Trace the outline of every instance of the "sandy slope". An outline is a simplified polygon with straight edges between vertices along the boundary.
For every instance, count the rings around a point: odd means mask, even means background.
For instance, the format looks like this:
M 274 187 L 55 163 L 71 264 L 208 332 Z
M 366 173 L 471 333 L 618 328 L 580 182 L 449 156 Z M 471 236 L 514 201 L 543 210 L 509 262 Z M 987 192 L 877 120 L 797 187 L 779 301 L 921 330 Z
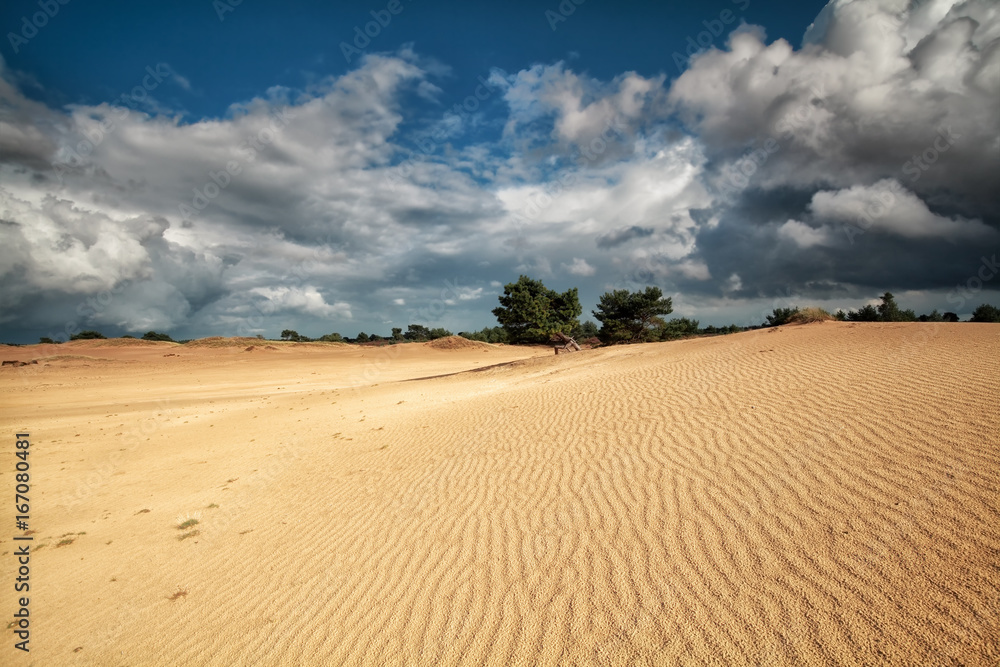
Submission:
M 1000 663 L 1000 417 L 1000 325 L 852 324 L 833 322 L 682 342 L 588 351 L 555 357 L 541 349 L 400 347 L 391 359 L 371 349 L 276 346 L 275 350 L 176 346 L 2 349 L 3 359 L 83 355 L 1 372 L 3 432 L 29 428 L 33 435 L 33 523 L 42 549 L 32 559 L 32 650 L 29 661 L 0 646 L 0 663 L 49 665 L 414 664 L 644 664 L 987 665 Z M 13 440 L 4 440 L 0 488 L 11 489 Z M 180 541 L 177 521 L 197 517 L 199 534 Z M 3 583 L 13 579 L 10 555 L 1 560 Z M 0 553 L 14 550 L 8 530 L 0 535 Z M 9 501 L 0 519 L 13 525 Z M 56 549 L 67 532 L 75 542 Z

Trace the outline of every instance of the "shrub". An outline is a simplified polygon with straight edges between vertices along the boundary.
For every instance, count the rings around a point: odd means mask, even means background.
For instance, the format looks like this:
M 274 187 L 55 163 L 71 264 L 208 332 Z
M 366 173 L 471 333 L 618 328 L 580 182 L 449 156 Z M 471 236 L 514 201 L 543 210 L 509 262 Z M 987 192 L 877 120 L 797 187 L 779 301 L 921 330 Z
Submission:
M 143 340 L 157 341 L 174 342 L 170 335 L 158 333 L 154 331 L 147 331 L 142 337 Z
M 56 341 L 49 337 L 40 337 L 39 342 L 41 344 L 57 344 L 57 341 Z

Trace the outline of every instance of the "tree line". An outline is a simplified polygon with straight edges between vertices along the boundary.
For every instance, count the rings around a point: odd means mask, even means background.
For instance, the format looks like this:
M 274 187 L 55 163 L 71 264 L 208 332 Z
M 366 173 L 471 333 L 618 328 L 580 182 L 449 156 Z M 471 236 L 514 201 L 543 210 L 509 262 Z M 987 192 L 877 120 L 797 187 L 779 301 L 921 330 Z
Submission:
M 495 344 L 546 344 L 559 332 L 579 341 L 607 345 L 665 341 L 700 335 L 728 334 L 758 327 L 741 327 L 736 325 L 700 327 L 699 321 L 683 317 L 667 320 L 663 317 L 672 313 L 672 299 L 664 296 L 658 286 L 646 286 L 643 291 L 613 290 L 602 295 L 595 310 L 591 311 L 600 326 L 591 321 L 579 322 L 582 312 L 577 287 L 560 293 L 546 287 L 542 282 L 521 274 L 518 281 L 505 285 L 503 294 L 498 297 L 500 305 L 492 311 L 499 325 L 472 332 L 458 332 L 459 337 Z M 794 322 L 806 322 L 827 319 L 856 322 L 959 322 L 956 313 L 933 311 L 918 317 L 912 309 L 901 309 L 890 292 L 885 292 L 877 305 L 866 305 L 856 310 L 839 310 L 833 315 L 819 308 L 775 308 L 760 326 L 773 327 Z M 283 329 L 280 340 L 294 342 L 336 342 L 360 344 L 393 344 L 409 342 L 425 342 L 454 335 L 445 328 L 429 328 L 420 324 L 409 324 L 406 331 L 393 327 L 389 336 L 360 332 L 353 339 L 334 332 L 312 339 L 290 329 Z M 969 321 L 1000 323 L 1000 309 L 989 304 L 983 304 L 976 308 Z M 71 340 L 104 339 L 104 334 L 88 329 L 71 336 Z M 141 336 L 144 340 L 176 342 L 167 334 L 150 331 Z M 51 338 L 41 337 L 40 343 L 56 343 Z

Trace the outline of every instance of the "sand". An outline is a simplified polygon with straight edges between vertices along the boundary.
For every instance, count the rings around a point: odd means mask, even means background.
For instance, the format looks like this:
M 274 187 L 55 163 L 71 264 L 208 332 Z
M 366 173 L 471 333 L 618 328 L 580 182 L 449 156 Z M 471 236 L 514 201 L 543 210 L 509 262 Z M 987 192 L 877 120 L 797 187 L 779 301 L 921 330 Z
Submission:
M 246 345 L 37 346 L 0 349 L 0 359 L 41 360 L 38 365 L 0 368 L 3 513 L 0 540 L 3 615 L 13 612 L 13 432 L 32 432 L 32 557 L 30 658 L 12 650 L 12 634 L 0 651 L 4 665 L 513 665 L 882 665 L 996 665 L 1000 660 L 1000 423 L 1000 326 L 983 324 L 859 324 L 826 322 L 726 336 L 553 355 L 550 348 L 409 345 L 392 348 L 280 344 L 246 353 Z

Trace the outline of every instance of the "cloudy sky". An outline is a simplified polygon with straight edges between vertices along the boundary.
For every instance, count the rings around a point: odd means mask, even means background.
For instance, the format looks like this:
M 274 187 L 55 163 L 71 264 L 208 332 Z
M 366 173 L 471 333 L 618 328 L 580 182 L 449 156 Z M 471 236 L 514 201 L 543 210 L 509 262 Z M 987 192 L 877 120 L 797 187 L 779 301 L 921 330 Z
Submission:
M 460 4 L 405 0 L 335 3 L 202 1 L 163 3 L 10 0 L 0 10 L 0 340 L 26 343 L 94 327 L 110 335 L 158 330 L 182 338 L 216 335 L 369 333 L 417 323 L 459 331 L 491 326 L 502 285 L 525 273 L 560 291 L 578 286 L 586 318 L 604 290 L 658 285 L 673 298 L 675 315 L 694 316 L 704 324 L 757 324 L 776 306 L 858 307 L 890 289 L 903 307 L 969 313 L 983 301 L 1000 305 L 1000 5 L 993 0 L 849 0 L 784 2 L 757 0 L 649 4 L 584 0 Z

